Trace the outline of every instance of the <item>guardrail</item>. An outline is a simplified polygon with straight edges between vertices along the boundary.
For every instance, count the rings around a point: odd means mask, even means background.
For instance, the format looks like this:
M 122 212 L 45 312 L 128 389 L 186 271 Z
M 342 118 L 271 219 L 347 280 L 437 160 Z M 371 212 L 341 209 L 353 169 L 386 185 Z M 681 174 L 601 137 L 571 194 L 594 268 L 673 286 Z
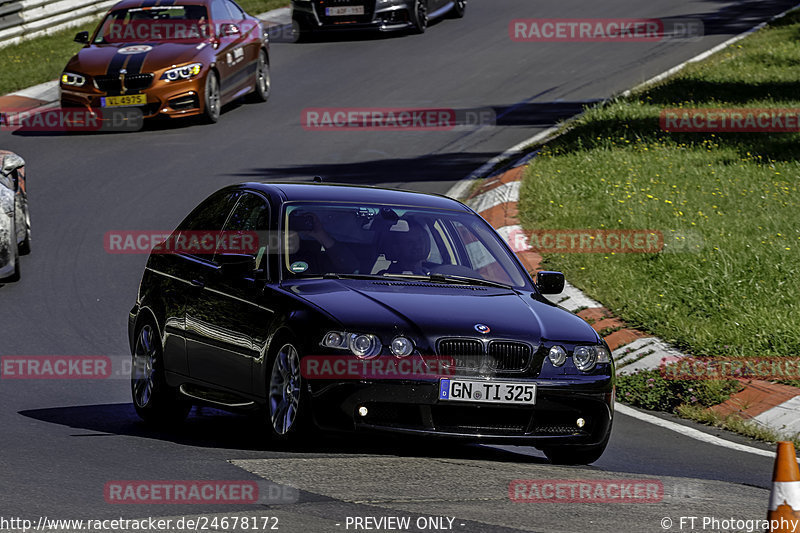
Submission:
M 24 40 L 56 32 L 63 29 L 77 26 L 90 22 L 96 17 L 102 14 L 119 0 L 0 0 L 0 48 L 20 42 Z

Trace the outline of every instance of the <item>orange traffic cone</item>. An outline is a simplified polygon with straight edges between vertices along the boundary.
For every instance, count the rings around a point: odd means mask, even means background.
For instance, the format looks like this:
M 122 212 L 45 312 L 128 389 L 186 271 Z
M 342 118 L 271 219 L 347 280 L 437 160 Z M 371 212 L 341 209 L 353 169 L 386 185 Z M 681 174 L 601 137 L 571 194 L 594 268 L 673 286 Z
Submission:
M 767 518 L 769 522 L 769 533 L 800 533 L 800 469 L 798 465 L 794 445 L 790 442 L 779 442 L 773 476 L 773 485 Z

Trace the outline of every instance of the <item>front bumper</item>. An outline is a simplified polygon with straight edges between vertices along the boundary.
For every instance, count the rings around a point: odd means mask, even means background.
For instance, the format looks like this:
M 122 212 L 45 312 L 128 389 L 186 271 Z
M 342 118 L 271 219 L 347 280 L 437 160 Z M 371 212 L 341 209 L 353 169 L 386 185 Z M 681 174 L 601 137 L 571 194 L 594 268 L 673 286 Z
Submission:
M 485 442 L 521 443 L 529 445 L 579 444 L 589 445 L 602 443 L 611 430 L 613 415 L 613 380 L 608 376 L 580 376 L 576 381 L 536 379 L 518 381 L 531 381 L 537 384 L 536 404 L 532 406 L 468 403 L 442 401 L 438 399 L 439 381 L 390 381 L 309 382 L 309 389 L 316 424 L 323 429 L 346 430 L 372 430 L 457 438 Z M 366 407 L 369 412 L 365 417 L 358 414 L 359 407 Z M 583 418 L 586 423 L 581 429 L 576 424 L 577 418 Z
M 191 116 L 199 114 L 203 111 L 204 100 L 203 93 L 205 76 L 199 75 L 193 79 L 182 81 L 170 82 L 154 80 L 150 88 L 140 91 L 131 92 L 127 94 L 145 94 L 147 98 L 147 104 L 143 106 L 131 106 L 142 111 L 144 118 L 151 118 L 156 116 L 177 117 Z M 116 93 L 112 94 L 103 92 L 93 87 L 85 90 L 77 89 L 61 84 L 61 106 L 65 108 L 82 108 L 92 110 L 102 109 L 102 98 L 109 96 L 120 96 Z M 112 109 L 132 109 L 130 108 L 108 108 Z
M 324 7 L 318 7 L 316 1 L 306 0 L 294 0 L 292 4 L 292 18 L 304 31 L 341 31 L 356 30 L 393 31 L 408 29 L 412 27 L 410 2 L 403 0 L 395 0 L 391 5 L 372 7 L 371 2 L 367 7 L 367 12 L 364 16 L 342 17 L 326 17 L 323 11 Z

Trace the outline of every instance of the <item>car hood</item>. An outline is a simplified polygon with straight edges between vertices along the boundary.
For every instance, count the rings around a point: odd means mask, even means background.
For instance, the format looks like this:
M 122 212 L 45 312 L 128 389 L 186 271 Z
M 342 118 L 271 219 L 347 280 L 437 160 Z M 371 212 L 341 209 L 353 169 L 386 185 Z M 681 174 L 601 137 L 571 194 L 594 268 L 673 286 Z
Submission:
M 495 288 L 431 283 L 352 280 L 303 280 L 283 286 L 290 292 L 325 311 L 347 328 L 358 331 L 390 334 L 412 331 L 431 340 L 452 336 L 482 337 L 474 326 L 481 324 L 488 326 L 491 330 L 486 337 L 521 340 L 536 343 L 543 339 L 576 342 L 598 342 L 598 335 L 585 321 L 555 305 L 532 298 L 530 293 Z
M 126 68 L 129 74 L 153 72 L 173 66 L 197 61 L 206 49 L 212 49 L 211 44 L 194 42 L 188 43 L 163 42 L 159 43 L 139 44 L 124 43 L 114 44 L 91 45 L 83 48 L 68 62 L 65 70 L 93 76 L 104 75 L 118 75 L 120 68 Z M 142 52 L 129 53 L 138 49 Z

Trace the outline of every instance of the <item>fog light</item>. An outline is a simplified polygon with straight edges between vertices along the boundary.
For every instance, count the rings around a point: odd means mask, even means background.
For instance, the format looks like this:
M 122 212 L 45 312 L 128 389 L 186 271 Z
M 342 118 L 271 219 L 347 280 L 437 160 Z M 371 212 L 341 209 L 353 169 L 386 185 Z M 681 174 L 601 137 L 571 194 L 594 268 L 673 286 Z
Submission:
M 577 427 L 579 428 L 583 428 L 585 425 L 585 420 L 582 418 L 578 418 L 576 422 Z
M 368 409 L 364 406 L 362 406 L 358 408 L 358 414 L 362 417 L 363 417 L 367 416 L 368 412 Z
M 563 347 L 559 346 L 554 346 L 550 348 L 548 356 L 552 364 L 557 367 L 561 366 L 565 363 L 567 355 L 566 351 Z

